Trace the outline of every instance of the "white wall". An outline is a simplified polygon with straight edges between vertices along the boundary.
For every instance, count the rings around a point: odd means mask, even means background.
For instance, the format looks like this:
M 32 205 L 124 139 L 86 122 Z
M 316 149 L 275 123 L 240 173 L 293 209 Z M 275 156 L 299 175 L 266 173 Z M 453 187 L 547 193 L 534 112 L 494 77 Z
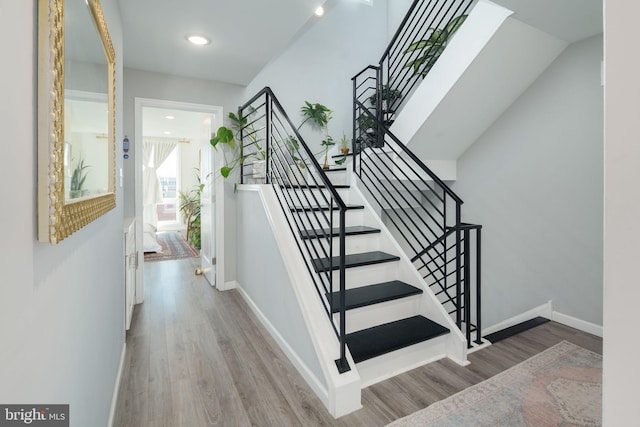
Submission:
M 402 22 L 410 7 L 414 0 L 393 0 L 387 2 L 388 13 L 388 22 L 387 26 L 388 32 L 388 40 L 390 41 L 393 37 Z M 380 52 L 380 58 L 383 52 Z
M 134 121 L 134 101 L 135 97 L 219 106 L 223 107 L 225 118 L 229 111 L 235 111 L 243 100 L 243 90 L 242 86 L 155 73 L 126 68 L 124 72 L 124 134 L 128 136 L 130 143 L 129 159 L 125 161 L 125 190 L 124 194 L 125 200 L 125 216 L 134 216 L 134 168 L 135 162 L 134 147 L 135 142 Z
M 265 86 L 271 87 L 295 125 L 301 124 L 300 109 L 305 101 L 321 103 L 334 110 L 333 119 L 330 125 L 330 133 L 337 142 L 344 132 L 349 136 L 352 132 L 352 77 L 368 65 L 377 63 L 387 45 L 387 0 L 375 0 L 373 6 L 353 1 L 334 2 L 333 7 L 280 55 L 268 64 L 248 86 L 245 98 L 247 100 Z M 318 151 L 321 135 L 310 131 L 305 127 L 303 135 L 314 152 Z
M 637 269 L 640 258 L 640 200 L 638 189 L 640 177 L 640 129 L 638 122 L 640 115 L 640 104 L 638 100 L 640 92 L 640 58 L 631 52 L 634 42 L 640 38 L 640 30 L 637 24 L 637 17 L 640 13 L 640 3 L 623 0 L 605 0 L 605 59 L 606 63 L 605 102 L 605 162 L 604 285 L 604 360 L 603 383 L 603 421 L 605 426 L 639 426 L 637 411 L 638 406 L 637 387 L 640 380 L 640 364 L 635 362 L 640 350 L 640 343 L 635 336 L 635 322 L 640 292 Z
M 66 403 L 71 405 L 71 426 L 106 425 L 124 338 L 124 313 L 122 227 L 122 191 L 118 189 L 116 197 L 117 208 L 56 245 L 36 242 L 37 135 L 36 92 L 37 73 L 36 2 L 6 1 L 0 5 L 0 50 L 10 61 L 0 69 L 2 100 L 0 107 L 0 121 L 5 139 L 1 179 L 8 184 L 0 216 L 5 231 L 0 248 L 0 402 L 21 404 Z M 122 135 L 122 32 L 116 0 L 102 0 L 103 7 L 117 54 L 116 115 L 118 140 Z M 121 153 L 116 166 L 121 167 Z
M 603 105 L 603 90 L 600 77 L 602 55 L 602 36 L 596 36 L 568 47 L 551 65 L 458 161 L 458 179 L 453 188 L 465 202 L 463 206 L 463 221 L 483 224 L 483 324 L 489 326 L 552 300 L 556 311 L 602 326 L 602 277 Z
M 276 243 L 271 226 L 258 191 L 238 191 L 238 227 L 237 231 L 238 247 L 238 282 L 244 291 L 284 340 L 300 358 L 317 379 L 324 381 L 324 375 L 300 310 L 300 306 L 295 294 L 279 249 Z M 282 230 L 283 233 L 291 230 Z

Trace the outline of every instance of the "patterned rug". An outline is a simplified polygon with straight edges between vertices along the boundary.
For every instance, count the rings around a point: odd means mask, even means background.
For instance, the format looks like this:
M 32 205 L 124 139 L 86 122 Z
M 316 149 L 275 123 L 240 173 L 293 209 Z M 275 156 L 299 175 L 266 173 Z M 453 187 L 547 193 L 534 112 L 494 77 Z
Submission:
M 537 427 L 566 426 L 601 426 L 602 366 L 602 356 L 565 341 L 547 350 L 489 379 L 390 424 L 395 427 L 420 426 L 439 427 L 500 426 L 533 426 Z
M 179 232 L 162 232 L 156 234 L 156 240 L 162 247 L 162 252 L 158 253 L 145 253 L 144 256 L 145 262 L 163 261 L 195 257 L 199 257 L 199 253 L 188 244 Z

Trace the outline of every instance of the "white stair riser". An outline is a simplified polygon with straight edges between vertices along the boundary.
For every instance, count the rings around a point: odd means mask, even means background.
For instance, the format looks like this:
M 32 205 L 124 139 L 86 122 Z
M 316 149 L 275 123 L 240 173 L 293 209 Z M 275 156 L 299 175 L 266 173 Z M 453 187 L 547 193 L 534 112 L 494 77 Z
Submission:
M 376 304 L 346 311 L 346 321 L 347 333 L 358 331 L 382 324 L 404 319 L 419 314 L 419 296 L 408 297 Z M 334 314 L 334 324 L 339 325 L 339 314 Z
M 293 212 L 294 217 L 299 214 L 303 229 L 318 229 L 329 228 L 329 221 L 331 221 L 331 213 L 328 211 L 315 211 L 317 212 L 308 211 L 306 212 Z M 363 222 L 363 214 L 362 210 L 356 209 L 348 210 L 345 215 L 345 226 L 352 226 L 361 225 Z M 339 221 L 339 212 L 333 212 L 333 227 L 338 227 Z
M 389 378 L 417 367 L 446 357 L 446 343 L 449 337 L 446 335 L 429 340 L 364 361 L 357 364 L 357 368 L 361 378 L 363 388 Z
M 347 255 L 350 254 L 365 252 L 379 250 L 380 244 L 380 240 L 376 232 L 373 234 L 351 235 L 345 237 L 345 250 Z M 321 239 L 319 242 L 318 239 L 311 239 L 310 241 L 319 252 L 324 248 L 328 251 L 329 242 L 325 239 Z M 333 244 L 333 252 L 332 256 L 339 256 L 339 238 L 337 237 L 332 238 Z
M 372 284 L 396 280 L 398 279 L 398 269 L 397 262 L 389 262 L 359 267 L 355 267 L 346 269 L 346 273 L 347 289 L 355 288 Z

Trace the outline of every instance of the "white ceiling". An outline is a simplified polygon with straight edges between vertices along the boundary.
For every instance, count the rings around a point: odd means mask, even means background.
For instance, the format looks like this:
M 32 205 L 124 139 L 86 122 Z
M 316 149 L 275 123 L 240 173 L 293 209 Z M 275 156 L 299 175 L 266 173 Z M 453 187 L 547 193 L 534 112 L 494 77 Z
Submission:
M 493 2 L 513 11 L 515 18 L 569 43 L 572 43 L 599 34 L 603 32 L 603 0 L 492 0 Z
M 182 0 L 178 1 L 138 0 L 118 0 L 123 25 L 124 41 L 124 67 L 182 76 L 246 85 L 271 58 L 282 50 L 310 19 L 316 19 L 313 12 L 325 0 Z M 211 39 L 211 44 L 204 46 L 196 46 L 186 42 L 186 35 L 198 33 Z
M 192 141 L 203 137 L 203 135 L 210 138 L 211 126 L 211 114 L 181 110 L 150 107 L 143 107 L 142 131 L 144 136 L 163 137 L 185 139 Z M 167 118 L 168 115 L 174 118 L 172 119 Z
M 117 0 L 123 21 L 124 41 L 124 67 L 195 78 L 247 85 L 265 64 L 284 49 L 296 35 L 318 19 L 312 12 L 326 0 L 192 0 L 169 1 L 147 0 Z M 492 0 L 497 3 L 515 12 L 515 18 L 570 43 L 598 34 L 602 32 L 602 0 Z M 211 39 L 211 44 L 199 47 L 186 42 L 186 36 L 192 33 L 201 34 Z M 325 5 L 330 7 L 333 2 L 347 0 L 330 0 Z

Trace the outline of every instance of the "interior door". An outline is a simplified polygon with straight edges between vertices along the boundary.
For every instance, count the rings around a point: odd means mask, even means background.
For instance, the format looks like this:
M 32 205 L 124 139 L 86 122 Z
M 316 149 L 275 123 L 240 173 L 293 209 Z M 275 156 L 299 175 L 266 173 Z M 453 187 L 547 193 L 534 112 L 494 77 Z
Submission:
M 204 185 L 201 195 L 201 268 L 204 275 L 212 286 L 216 287 L 215 273 L 216 261 L 215 245 L 216 240 L 215 219 L 215 187 L 213 184 L 213 177 L 214 151 L 207 140 L 201 147 L 201 163 L 200 167 L 201 181 Z

